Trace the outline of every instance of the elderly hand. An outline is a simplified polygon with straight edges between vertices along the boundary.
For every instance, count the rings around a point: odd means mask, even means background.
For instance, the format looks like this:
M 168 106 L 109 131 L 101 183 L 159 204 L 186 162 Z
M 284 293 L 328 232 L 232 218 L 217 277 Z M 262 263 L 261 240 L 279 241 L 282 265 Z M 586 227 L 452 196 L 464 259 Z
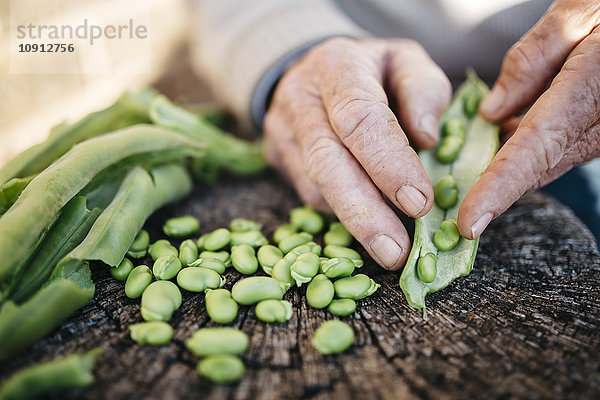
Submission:
M 540 21 L 518 42 L 511 48 L 505 57 L 500 75 L 491 92 L 482 102 L 479 111 L 482 116 L 493 121 L 502 121 L 517 114 L 530 107 L 513 134 L 506 142 L 485 172 L 463 201 L 458 218 L 458 227 L 464 237 L 477 238 L 493 218 L 500 215 L 526 191 L 538 188 L 552 181 L 576 165 L 600 156 L 600 25 L 600 3 L 596 0 L 559 0 L 554 3 Z M 545 90 L 550 80 L 550 86 Z
M 329 40 L 314 48 L 304 57 L 288 69 L 278 84 L 264 122 L 265 153 L 269 162 L 289 177 L 304 202 L 323 211 L 333 211 L 376 261 L 385 268 L 396 269 L 404 264 L 409 252 L 411 240 L 389 202 L 411 217 L 420 217 L 428 212 L 433 202 L 433 191 L 427 175 L 409 141 L 422 148 L 431 148 L 437 143 L 439 118 L 451 99 L 451 86 L 443 72 L 429 57 L 421 46 L 412 41 L 373 39 L 357 40 L 338 38 Z M 388 96 L 397 104 L 392 111 L 388 102 Z

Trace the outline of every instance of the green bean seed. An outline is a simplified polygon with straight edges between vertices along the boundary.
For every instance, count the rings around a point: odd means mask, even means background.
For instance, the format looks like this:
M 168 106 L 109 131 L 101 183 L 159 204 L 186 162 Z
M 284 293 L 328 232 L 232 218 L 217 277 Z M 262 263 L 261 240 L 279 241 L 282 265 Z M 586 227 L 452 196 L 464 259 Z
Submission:
M 356 268 L 362 267 L 364 263 L 359 253 L 353 249 L 341 246 L 335 245 L 328 245 L 323 249 L 323 253 L 326 257 L 333 258 L 337 258 L 344 257 L 352 260 Z
M 315 332 L 312 338 L 311 342 L 314 348 L 322 354 L 331 354 L 343 352 L 351 346 L 354 340 L 354 333 L 352 328 L 345 322 L 338 320 L 330 320 L 322 323 L 320 327 Z
M 209 289 L 206 291 L 205 302 L 206 310 L 210 318 L 216 323 L 225 324 L 231 323 L 237 316 L 239 307 L 236 301 L 232 297 L 230 292 L 225 289 Z
M 231 355 L 214 355 L 205 358 L 198 362 L 197 369 L 198 373 L 203 377 L 212 381 L 220 383 L 230 383 L 235 382 L 241 379 L 245 372 L 245 368 L 242 362 L 238 357 Z
M 216 251 L 221 249 L 227 246 L 231 241 L 231 233 L 228 229 L 224 228 L 219 228 L 208 234 L 204 239 L 203 248 L 209 251 Z
M 226 251 L 213 252 L 209 251 L 203 251 L 199 254 L 199 258 L 203 259 L 214 258 L 212 259 L 217 259 L 223 262 L 226 268 L 227 267 L 231 266 L 230 254 Z
M 448 209 L 454 206 L 458 199 L 458 190 L 456 181 L 452 175 L 447 175 L 442 178 L 435 184 L 434 191 L 434 198 L 436 203 L 439 207 L 444 209 Z
M 441 141 L 439 146 L 436 151 L 436 156 L 439 161 L 446 164 L 451 162 L 455 160 L 460 152 L 464 143 L 464 139 L 456 136 L 445 136 Z
M 466 115 L 470 117 L 474 116 L 477 113 L 481 99 L 481 95 L 476 92 L 470 92 L 464 97 L 463 109 Z
M 299 232 L 301 233 L 296 233 L 289 236 L 284 239 L 279 243 L 279 247 L 285 255 L 293 249 L 301 245 L 312 241 L 313 237 L 310 233 L 304 232 Z
M 274 265 L 283 258 L 283 254 L 280 249 L 272 245 L 263 245 L 258 249 L 257 254 L 257 258 L 260 265 L 264 272 L 271 276 Z
M 188 267 L 182 269 L 177 275 L 177 282 L 180 287 L 188 291 L 195 292 L 201 292 L 207 289 L 215 289 L 223 286 L 226 280 L 213 270 L 205 268 Z
M 354 300 L 345 298 L 347 299 L 336 299 L 331 302 L 328 307 L 328 311 L 333 314 L 339 316 L 347 316 L 355 312 L 356 308 L 356 303 Z
M 120 281 L 125 281 L 133 269 L 133 264 L 128 258 L 124 258 L 122 262 L 116 267 L 111 267 L 110 270 L 112 276 L 116 279 Z
M 178 256 L 178 251 L 175 247 L 171 245 L 169 241 L 163 239 L 155 242 L 149 246 L 148 252 L 151 257 L 154 261 L 163 256 L 172 255 L 176 257 Z
M 230 227 L 231 232 L 238 232 L 257 231 L 261 231 L 262 225 L 257 222 L 248 219 L 240 218 L 234 218 L 230 223 Z
M 324 237 L 324 241 L 325 245 L 336 245 L 340 246 L 347 247 L 352 243 L 353 237 L 340 222 L 334 222 L 330 224 L 328 232 L 325 233 Z
M 243 331 L 229 327 L 212 327 L 210 328 L 202 328 L 194 332 L 189 339 L 186 340 L 185 344 L 188 349 L 197 356 L 201 356 L 220 355 L 225 354 L 234 355 L 243 353 L 249 345 L 249 338 Z
M 321 266 L 321 271 L 329 278 L 334 278 L 350 276 L 354 272 L 355 268 L 354 262 L 350 259 L 345 257 L 336 257 L 328 260 L 324 262 Z
M 318 273 L 319 269 L 320 260 L 319 256 L 311 252 L 306 252 L 298 256 L 290 268 L 290 274 L 295 281 L 297 286 L 300 287 L 303 283 L 307 283 L 311 281 L 314 276 Z
M 192 216 L 184 216 L 168 219 L 163 226 L 163 231 L 167 236 L 179 238 L 183 237 L 187 237 L 192 235 L 198 231 L 200 227 L 200 223 L 196 217 Z
M 321 255 L 321 246 L 316 243 L 312 241 L 309 242 L 301 245 L 300 245 L 292 249 L 288 254 L 292 253 L 298 255 L 309 252 L 311 252 L 317 255 Z
M 439 229 L 435 233 L 433 239 L 433 243 L 439 250 L 443 251 L 447 251 L 453 249 L 458 243 L 460 239 L 460 234 L 456 222 L 453 220 L 444 220 L 441 224 Z
M 127 278 L 125 285 L 125 292 L 126 296 L 132 299 L 139 298 L 148 286 L 152 281 L 152 272 L 148 266 L 144 265 L 139 265 L 133 269 Z
M 141 230 L 136 236 L 127 253 L 127 255 L 133 258 L 140 258 L 146 255 L 149 244 L 150 237 L 146 230 Z
M 198 249 L 196 245 L 193 240 L 187 239 L 182 242 L 179 248 L 179 259 L 183 266 L 187 266 L 192 263 L 198 259 Z
M 466 128 L 464 123 L 462 120 L 455 118 L 451 118 L 443 125 L 442 134 L 443 137 L 449 136 L 453 136 L 458 137 L 464 140 L 466 136 Z
M 180 307 L 182 300 L 181 292 L 177 286 L 172 281 L 160 280 L 150 284 L 142 294 L 141 303 L 141 314 L 143 319 L 147 321 L 152 321 L 156 320 L 167 321 L 171 318 L 172 314 Z
M 437 273 L 437 260 L 436 256 L 432 253 L 427 253 L 419 258 L 417 265 L 417 273 L 420 280 L 426 283 L 430 283 L 434 281 L 436 277 Z
M 291 274 L 290 268 L 298 256 L 297 254 L 293 253 L 288 253 L 280 260 L 273 267 L 271 276 L 286 286 L 286 290 L 296 283 Z
M 324 222 L 322 216 L 311 208 L 306 206 L 302 207 L 295 208 L 290 211 L 290 223 L 298 229 L 298 230 L 310 233 L 311 234 L 315 234 L 319 232 L 323 229 Z
M 296 233 L 297 232 L 297 228 L 290 224 L 286 224 L 279 226 L 273 233 L 273 240 L 278 244 L 284 239 Z
M 285 284 L 281 283 L 275 279 L 268 277 L 254 276 L 252 277 L 244 278 L 235 283 L 232 289 L 232 298 L 238 303 L 244 305 L 250 305 L 266 299 L 277 299 L 281 300 L 286 290 Z
M 254 248 L 247 244 L 241 244 L 232 247 L 231 252 L 231 261 L 234 268 L 239 272 L 243 274 L 249 275 L 255 273 L 258 268 L 258 261 L 256 257 Z
M 153 266 L 153 273 L 156 278 L 160 280 L 167 280 L 171 279 L 177 275 L 182 268 L 182 265 L 180 261 L 176 256 L 171 255 L 169 256 L 162 256 L 156 260 Z
M 292 317 L 293 313 L 292 304 L 286 300 L 269 299 L 260 302 L 256 305 L 255 312 L 258 319 L 266 323 L 278 322 L 282 323 L 288 321 Z
M 167 323 L 163 321 L 150 321 L 130 325 L 129 328 L 131 338 L 140 345 L 150 344 L 148 345 L 164 345 L 170 342 L 173 336 L 173 328 Z
M 339 279 L 334 282 L 335 295 L 339 298 L 348 298 L 356 300 L 372 295 L 380 286 L 365 274 L 357 274 L 357 275 Z
M 269 243 L 267 239 L 260 231 L 248 231 L 244 232 L 231 232 L 231 246 L 234 246 L 242 244 L 246 244 L 256 248 Z
M 200 258 L 195 261 L 188 266 L 193 267 L 197 267 L 209 269 L 213 270 L 219 274 L 223 274 L 226 269 L 225 264 L 220 259 L 212 258 Z
M 309 305 L 318 309 L 326 307 L 330 304 L 334 296 L 334 285 L 325 274 L 317 274 L 307 286 L 306 295 L 306 299 Z

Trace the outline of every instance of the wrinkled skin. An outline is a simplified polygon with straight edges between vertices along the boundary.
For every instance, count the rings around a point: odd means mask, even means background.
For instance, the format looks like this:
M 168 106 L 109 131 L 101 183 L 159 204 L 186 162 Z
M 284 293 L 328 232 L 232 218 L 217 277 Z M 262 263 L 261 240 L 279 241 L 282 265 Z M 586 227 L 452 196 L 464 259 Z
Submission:
M 316 46 L 287 70 L 278 84 L 264 122 L 265 154 L 269 162 L 291 180 L 303 201 L 319 210 L 333 212 L 379 264 L 388 269 L 399 269 L 405 262 L 410 249 L 410 237 L 391 207 L 396 207 L 411 217 L 421 217 L 429 211 L 433 203 L 433 189 L 410 143 L 419 149 L 430 148 L 437 144 L 439 118 L 451 99 L 451 85 L 442 71 L 429 57 L 419 44 L 405 39 L 355 39 L 335 38 Z M 498 155 L 465 199 L 460 209 L 458 224 L 461 234 L 468 238 L 478 237 L 490 221 L 502 213 L 523 194 L 555 179 L 573 166 L 600 156 L 600 27 L 600 6 L 597 1 L 558 0 L 546 14 L 506 55 L 500 76 L 493 89 L 480 106 L 480 114 L 489 120 L 500 122 L 511 131 Z M 522 120 L 515 117 L 530 106 Z M 391 109 L 388 97 L 398 105 Z M 553 83 L 544 91 L 549 80 Z

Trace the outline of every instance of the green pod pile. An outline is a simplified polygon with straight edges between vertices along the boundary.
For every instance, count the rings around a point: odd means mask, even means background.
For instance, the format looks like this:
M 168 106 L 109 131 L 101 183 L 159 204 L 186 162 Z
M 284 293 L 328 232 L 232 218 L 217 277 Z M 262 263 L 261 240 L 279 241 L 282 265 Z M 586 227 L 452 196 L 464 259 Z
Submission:
M 473 74 L 469 73 L 468 79 L 457 91 L 454 99 L 443 115 L 440 122 L 445 137 L 460 137 L 464 133 L 464 142 L 455 159 L 446 163 L 445 159 L 440 161 L 437 151 L 444 143 L 443 139 L 437 149 L 419 152 L 419 156 L 432 184 L 443 182 L 437 188 L 435 195 L 444 197 L 441 202 L 437 201 L 429 212 L 423 217 L 416 219 L 413 246 L 407 262 L 400 279 L 400 285 L 410 305 L 426 312 L 425 299 L 427 293 L 443 289 L 455 279 L 469 273 L 473 266 L 477 250 L 478 240 L 468 240 L 456 235 L 455 224 L 459 208 L 465 196 L 489 164 L 497 151 L 499 143 L 498 135 L 499 127 L 486 121 L 477 115 L 473 108 L 488 91 L 486 85 Z M 448 176 L 453 177 L 454 183 Z M 442 208 L 439 203 L 446 207 Z

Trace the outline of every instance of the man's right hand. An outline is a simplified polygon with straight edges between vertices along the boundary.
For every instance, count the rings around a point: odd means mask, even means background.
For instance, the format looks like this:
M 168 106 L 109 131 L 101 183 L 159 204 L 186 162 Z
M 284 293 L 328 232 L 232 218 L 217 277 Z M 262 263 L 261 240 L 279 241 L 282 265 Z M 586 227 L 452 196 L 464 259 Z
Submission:
M 442 71 L 430 58 L 418 43 L 401 39 L 370 39 L 358 40 L 337 38 L 329 40 L 314 48 L 304 57 L 288 69 L 278 84 L 264 122 L 265 152 L 268 161 L 290 179 L 304 202 L 322 211 L 333 211 L 345 226 L 379 264 L 390 270 L 402 267 L 409 253 L 411 240 L 389 202 L 411 217 L 422 217 L 433 205 L 433 191 L 427 175 L 409 141 L 420 148 L 431 148 L 437 143 L 439 118 L 451 99 L 451 85 Z M 388 96 L 394 99 L 397 106 L 393 111 L 388 104 Z

